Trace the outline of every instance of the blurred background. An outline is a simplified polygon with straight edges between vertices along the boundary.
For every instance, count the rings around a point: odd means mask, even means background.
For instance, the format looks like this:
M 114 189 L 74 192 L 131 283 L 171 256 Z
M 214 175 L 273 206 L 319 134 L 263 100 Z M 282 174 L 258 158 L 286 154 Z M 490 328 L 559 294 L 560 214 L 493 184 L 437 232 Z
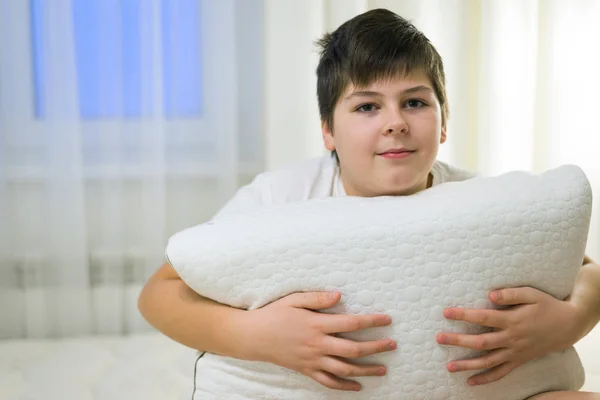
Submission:
M 597 195 L 600 191 L 600 73 L 600 1 L 584 0 L 121 0 L 0 0 L 0 338 L 53 338 L 96 334 L 123 335 L 151 330 L 137 313 L 136 298 L 147 277 L 162 263 L 167 238 L 180 229 L 206 221 L 242 186 L 258 173 L 309 157 L 325 154 L 321 142 L 314 73 L 318 57 L 314 41 L 349 18 L 372 8 L 386 7 L 413 21 L 432 41 L 445 60 L 450 111 L 448 142 L 443 145 L 439 159 L 489 176 L 516 169 L 539 172 L 566 163 L 578 164 L 587 174 Z M 600 208 L 596 200 L 587 254 L 600 261 Z

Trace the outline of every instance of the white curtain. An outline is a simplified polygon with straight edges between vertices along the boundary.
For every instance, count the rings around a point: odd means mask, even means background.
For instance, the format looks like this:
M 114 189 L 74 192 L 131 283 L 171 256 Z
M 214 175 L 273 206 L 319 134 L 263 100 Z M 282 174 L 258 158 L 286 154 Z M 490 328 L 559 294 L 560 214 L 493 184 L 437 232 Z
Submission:
M 95 333 L 128 333 L 147 329 L 136 311 L 135 299 L 145 278 L 162 262 L 165 240 L 173 232 L 209 218 L 237 187 L 264 169 L 272 169 L 309 156 L 325 154 L 320 139 L 314 72 L 318 57 L 313 41 L 349 18 L 368 9 L 386 7 L 411 20 L 433 41 L 445 60 L 451 113 L 448 142 L 442 146 L 441 159 L 488 176 L 514 169 L 540 171 L 565 163 L 579 164 L 590 178 L 596 198 L 587 254 L 600 261 L 600 160 L 600 135 L 596 120 L 600 104 L 600 77 L 597 72 L 600 31 L 600 1 L 588 0 L 121 0 L 30 0 L 0 0 L 0 337 L 48 337 Z M 144 61 L 138 91 L 144 115 L 95 119 L 81 118 L 73 7 L 99 2 L 107 8 L 101 15 L 119 17 L 119 5 L 139 14 L 139 58 Z M 185 84 L 174 91 L 165 87 L 164 53 L 175 54 L 180 46 L 163 25 L 165 13 L 177 16 L 177 8 L 196 4 L 203 107 L 200 116 L 173 118 L 165 107 L 164 97 L 186 98 Z M 122 100 L 98 92 L 98 103 L 112 109 L 127 107 Z M 32 40 L 31 4 L 44 4 L 37 16 L 37 41 Z M 36 91 L 35 77 L 42 74 L 45 87 L 41 94 Z M 43 67 L 36 75 L 34 53 Z M 124 47 L 123 38 L 116 33 L 110 36 Z M 41 41 L 44 53 L 31 49 Z M 43 118 L 35 111 L 42 104 Z
M 262 1 L 141 0 L 0 0 L 0 337 L 52 337 L 88 334 L 121 334 L 149 329 L 137 312 L 136 298 L 145 280 L 162 263 L 166 239 L 177 230 L 206 220 L 246 181 L 263 168 L 260 133 L 262 84 Z M 184 106 L 193 96 L 199 99 L 191 111 Z M 98 84 L 84 80 L 91 69 Z M 187 62 L 198 69 L 191 71 L 176 62 Z M 91 93 L 82 92 L 83 84 L 96 89 Z M 128 63 L 139 67 L 131 73 Z

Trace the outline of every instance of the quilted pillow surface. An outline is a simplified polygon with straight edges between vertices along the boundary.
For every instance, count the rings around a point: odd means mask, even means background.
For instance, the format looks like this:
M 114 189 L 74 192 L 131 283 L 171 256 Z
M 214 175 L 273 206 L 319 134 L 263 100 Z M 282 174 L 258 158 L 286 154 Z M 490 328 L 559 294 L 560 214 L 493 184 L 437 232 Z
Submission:
M 483 333 L 487 328 L 445 319 L 442 314 L 444 307 L 455 306 L 481 308 L 494 308 L 487 296 L 491 290 L 508 287 L 531 286 L 562 299 L 569 295 L 583 258 L 588 233 L 592 198 L 589 182 L 580 168 L 573 166 L 564 166 L 538 175 L 521 172 L 440 185 L 411 196 L 369 198 L 349 197 L 314 200 L 267 207 L 251 212 L 226 215 L 216 220 L 181 231 L 170 238 L 166 251 L 167 258 L 186 283 L 199 294 L 225 304 L 244 309 L 256 309 L 293 292 L 308 291 L 341 291 L 341 302 L 325 312 L 354 314 L 385 313 L 392 317 L 393 325 L 342 335 L 355 340 L 394 339 L 399 344 L 396 351 L 365 358 L 361 362 L 381 363 L 389 368 L 386 376 L 357 378 L 364 389 L 354 393 L 331 390 L 296 372 L 271 364 L 238 360 L 207 353 L 197 364 L 195 398 L 262 399 L 503 399 L 520 399 L 549 390 L 577 390 L 582 386 L 584 374 L 578 355 L 572 348 L 541 357 L 517 369 L 498 382 L 471 388 L 465 381 L 476 372 L 449 373 L 445 368 L 449 360 L 476 357 L 481 352 L 436 344 L 436 334 L 444 331 Z

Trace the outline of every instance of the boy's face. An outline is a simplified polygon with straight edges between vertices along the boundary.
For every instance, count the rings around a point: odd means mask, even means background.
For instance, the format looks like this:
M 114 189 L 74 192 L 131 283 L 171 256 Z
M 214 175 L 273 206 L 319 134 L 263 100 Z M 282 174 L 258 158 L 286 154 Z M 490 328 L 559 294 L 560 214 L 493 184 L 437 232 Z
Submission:
M 321 124 L 324 144 L 329 151 L 336 150 L 340 161 L 341 177 L 347 195 L 369 197 L 387 195 L 399 195 L 412 194 L 427 188 L 430 172 L 438 154 L 439 144 L 446 141 L 446 132 L 441 123 L 442 119 L 440 106 L 429 78 L 422 72 L 416 71 L 401 78 L 374 82 L 366 87 L 357 88 L 350 84 L 340 98 L 334 110 L 334 125 L 332 130 L 326 123 Z

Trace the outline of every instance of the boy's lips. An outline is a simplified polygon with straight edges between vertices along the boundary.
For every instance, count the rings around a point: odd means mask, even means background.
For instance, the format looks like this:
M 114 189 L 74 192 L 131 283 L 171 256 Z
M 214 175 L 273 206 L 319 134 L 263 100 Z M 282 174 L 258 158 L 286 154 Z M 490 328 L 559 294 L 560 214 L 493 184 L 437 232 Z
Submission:
M 403 148 L 398 148 L 396 149 L 390 149 L 378 154 L 379 155 L 385 158 L 392 159 L 398 159 L 405 158 L 409 156 L 415 152 L 415 150 L 411 150 Z

